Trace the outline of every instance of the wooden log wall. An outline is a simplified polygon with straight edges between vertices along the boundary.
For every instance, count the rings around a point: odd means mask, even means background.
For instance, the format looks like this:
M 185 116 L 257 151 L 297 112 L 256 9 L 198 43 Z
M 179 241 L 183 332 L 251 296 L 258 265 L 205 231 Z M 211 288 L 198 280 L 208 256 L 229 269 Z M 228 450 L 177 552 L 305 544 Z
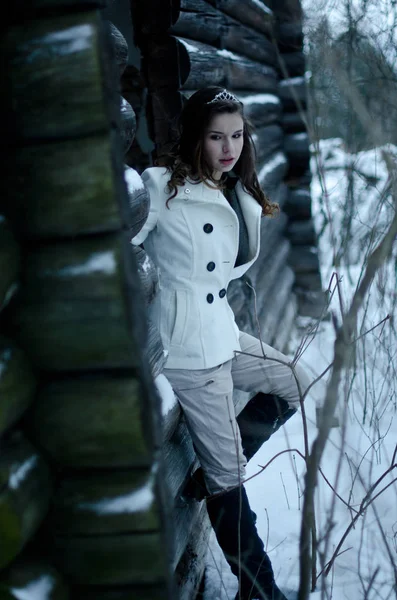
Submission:
M 122 35 L 101 16 L 101 0 L 20 0 L 6 30 L 2 23 L 0 47 L 7 74 L 1 81 L 6 120 L 3 141 L 8 153 L 1 179 L 0 236 L 0 598 L 17 599 L 34 592 L 36 598 L 57 600 L 80 599 L 175 598 L 168 554 L 168 503 L 161 458 L 160 401 L 152 380 L 165 362 L 158 333 L 146 324 L 145 302 L 153 298 L 156 288 L 156 270 L 129 244 L 148 216 L 148 198 L 138 172 L 122 162 L 134 139 L 135 113 L 125 97 L 120 97 L 120 77 L 126 66 L 128 50 Z
M 300 314 L 312 317 L 319 317 L 324 309 L 325 298 L 322 289 L 315 232 L 311 212 L 310 184 L 311 180 L 310 165 L 310 140 L 306 126 L 307 104 L 307 95 L 305 71 L 305 61 L 303 53 L 302 8 L 299 0 L 286 0 L 280 3 L 275 0 L 269 2 L 273 9 L 275 17 L 274 39 L 276 44 L 280 69 L 279 95 L 283 106 L 282 126 L 284 133 L 284 149 L 289 161 L 289 167 L 286 177 L 288 193 L 284 209 L 288 217 L 286 233 L 291 244 L 290 263 L 295 275 L 294 291 L 298 300 L 298 310 Z

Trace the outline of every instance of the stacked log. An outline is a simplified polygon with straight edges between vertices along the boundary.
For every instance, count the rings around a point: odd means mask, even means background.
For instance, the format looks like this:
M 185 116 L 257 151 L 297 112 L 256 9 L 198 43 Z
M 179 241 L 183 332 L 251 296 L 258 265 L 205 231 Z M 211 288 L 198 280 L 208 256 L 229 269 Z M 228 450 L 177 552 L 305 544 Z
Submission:
M 138 172 L 123 163 L 123 156 L 131 146 L 136 125 L 133 107 L 118 92 L 120 76 L 125 69 L 128 50 L 123 36 L 106 22 L 97 10 L 102 2 L 36 0 L 20 15 L 14 14 L 12 24 L 2 37 L 1 50 L 9 75 L 2 83 L 7 105 L 7 140 L 11 149 L 5 171 L 0 223 L 0 296 L 1 319 L 0 358 L 0 591 L 12 598 L 27 597 L 35 585 L 38 597 L 63 600 L 67 598 L 146 597 L 175 597 L 171 590 L 166 535 L 167 496 L 158 450 L 161 441 L 160 408 L 152 377 L 163 368 L 164 356 L 157 334 L 146 331 L 145 306 L 156 290 L 156 271 L 129 244 L 148 216 L 148 198 Z
M 284 210 L 288 216 L 287 235 L 291 243 L 290 263 L 295 275 L 294 290 L 297 296 L 299 314 L 316 318 L 322 316 L 325 306 L 325 299 L 322 288 L 316 238 L 311 211 L 310 183 L 311 179 L 310 168 L 310 141 L 307 129 L 307 88 L 303 50 L 302 11 L 300 0 L 294 0 L 287 2 L 274 2 L 274 11 L 276 19 L 275 35 L 281 79 L 279 85 L 279 93 L 283 106 L 282 124 L 284 131 L 284 148 L 289 160 L 289 168 L 286 179 L 288 187 L 288 195 Z

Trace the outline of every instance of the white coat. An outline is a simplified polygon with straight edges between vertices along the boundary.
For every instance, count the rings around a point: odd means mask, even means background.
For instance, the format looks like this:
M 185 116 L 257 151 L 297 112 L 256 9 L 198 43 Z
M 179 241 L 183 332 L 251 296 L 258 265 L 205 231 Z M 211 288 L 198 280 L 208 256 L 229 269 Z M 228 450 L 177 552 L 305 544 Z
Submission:
M 150 316 L 158 326 L 165 349 L 168 353 L 166 368 L 179 369 L 207 369 L 221 364 L 233 358 L 235 350 L 240 350 L 239 335 L 233 312 L 228 303 L 226 293 L 229 282 L 242 276 L 258 257 L 260 243 L 260 225 L 262 209 L 252 196 L 243 190 L 241 183 L 237 182 L 236 191 L 248 231 L 249 247 L 248 261 L 238 267 L 234 266 L 239 246 L 239 222 L 236 214 L 229 204 L 222 192 L 205 184 L 188 181 L 178 189 L 177 196 L 165 204 L 171 194 L 165 189 L 171 175 L 164 167 L 151 167 L 141 175 L 150 196 L 150 209 L 148 219 L 140 232 L 131 240 L 134 245 L 144 244 L 145 249 L 159 269 L 159 292 L 150 307 Z

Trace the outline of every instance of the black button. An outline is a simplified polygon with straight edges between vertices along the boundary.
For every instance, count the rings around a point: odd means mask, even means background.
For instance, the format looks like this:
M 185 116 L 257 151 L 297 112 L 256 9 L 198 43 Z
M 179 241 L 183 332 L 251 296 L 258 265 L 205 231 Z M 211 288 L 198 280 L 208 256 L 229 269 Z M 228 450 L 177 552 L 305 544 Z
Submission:
M 213 230 L 213 225 L 209 223 L 206 223 L 203 228 L 204 232 L 208 234 L 212 232 Z
M 211 294 L 208 294 L 206 298 L 208 303 L 213 303 L 214 299 L 214 298 L 213 294 L 209 293 Z
M 226 294 L 226 289 L 221 289 L 219 292 L 219 294 L 220 298 L 224 298 Z
M 212 271 L 215 269 L 215 263 L 213 262 L 209 262 L 207 265 L 207 270 L 211 272 Z

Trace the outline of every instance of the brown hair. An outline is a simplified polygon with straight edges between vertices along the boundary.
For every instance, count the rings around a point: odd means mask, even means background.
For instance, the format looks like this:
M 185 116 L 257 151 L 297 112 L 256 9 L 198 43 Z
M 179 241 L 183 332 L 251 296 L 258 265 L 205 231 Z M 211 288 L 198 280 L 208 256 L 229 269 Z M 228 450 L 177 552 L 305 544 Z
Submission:
M 171 149 L 157 160 L 155 164 L 167 167 L 171 175 L 168 184 L 168 189 L 171 195 L 167 202 L 176 196 L 178 186 L 182 186 L 188 177 L 197 182 L 208 181 L 218 188 L 220 183 L 213 178 L 212 171 L 205 160 L 203 152 L 203 142 L 204 134 L 214 116 L 223 113 L 238 113 L 242 118 L 244 123 L 243 140 L 243 148 L 239 159 L 233 169 L 234 173 L 238 176 L 244 188 L 261 206 L 264 215 L 273 216 L 278 210 L 278 205 L 269 201 L 259 183 L 255 168 L 255 149 L 251 134 L 253 128 L 244 116 L 242 103 L 233 99 L 221 99 L 211 102 L 224 89 L 219 87 L 207 87 L 197 91 L 188 99 L 182 111 L 179 123 L 179 140 Z

